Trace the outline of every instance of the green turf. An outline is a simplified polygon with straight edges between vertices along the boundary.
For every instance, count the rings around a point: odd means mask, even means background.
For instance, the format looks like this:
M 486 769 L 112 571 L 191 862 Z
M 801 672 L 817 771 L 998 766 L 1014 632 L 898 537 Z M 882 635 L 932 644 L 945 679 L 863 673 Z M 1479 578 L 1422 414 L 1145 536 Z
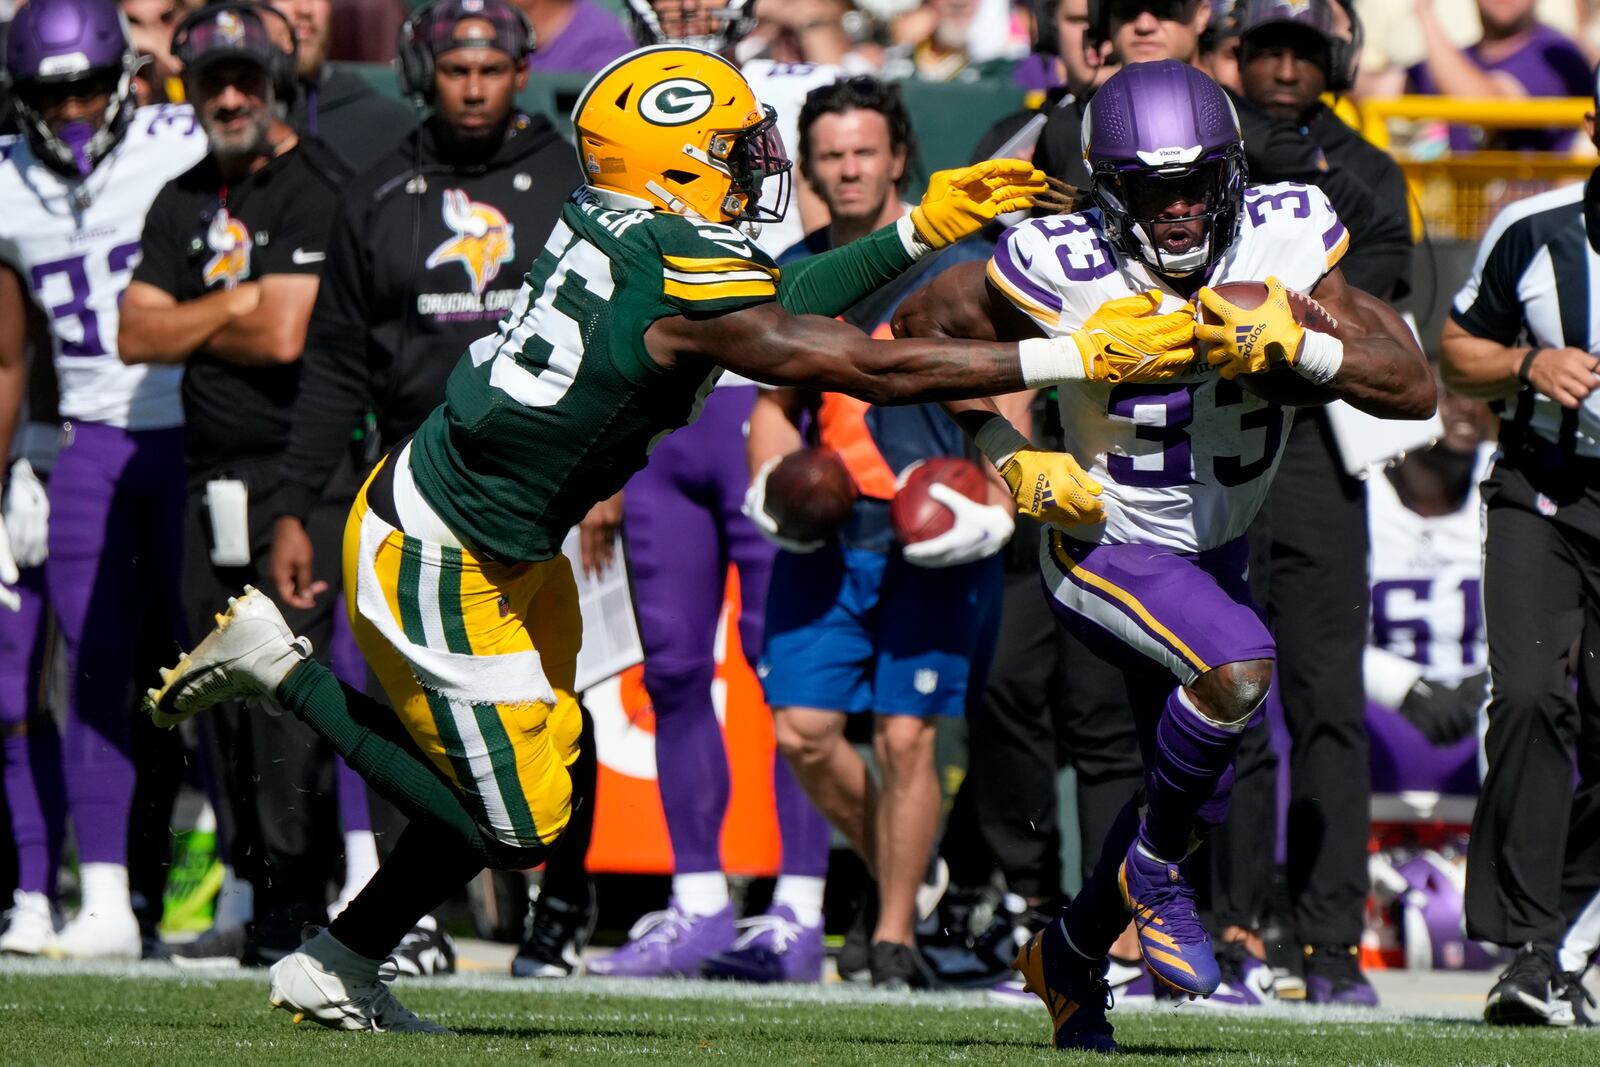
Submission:
M 456 1029 L 457 1038 L 340 1033 L 291 1024 L 288 1015 L 267 1009 L 265 978 L 185 979 L 165 970 L 79 975 L 8 964 L 0 973 L 0 1064 L 187 1065 L 282 1064 L 303 1067 L 440 1065 L 538 1061 L 565 1064 L 708 1062 L 806 1064 L 990 1063 L 1105 1063 L 1095 1056 L 1056 1053 L 1046 1047 L 1044 1012 L 992 1007 L 976 997 L 731 994 L 663 983 L 629 986 L 619 993 L 602 984 L 484 983 L 485 989 L 414 981 L 396 989 L 409 1006 Z M 1600 1065 L 1600 1034 L 1493 1029 L 1468 1021 L 1362 1017 L 1307 1009 L 1264 1014 L 1187 1009 L 1116 1013 L 1125 1064 L 1464 1065 Z

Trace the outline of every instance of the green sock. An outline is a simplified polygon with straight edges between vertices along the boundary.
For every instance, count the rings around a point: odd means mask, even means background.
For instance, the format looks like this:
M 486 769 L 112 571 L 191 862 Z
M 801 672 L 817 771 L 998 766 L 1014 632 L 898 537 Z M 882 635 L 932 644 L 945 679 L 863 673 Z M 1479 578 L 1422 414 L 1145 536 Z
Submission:
M 387 736 L 357 720 L 398 725 L 392 710 L 362 693 L 339 682 L 327 668 L 309 659 L 293 669 L 277 690 L 276 699 L 324 737 L 371 787 L 411 818 L 434 821 L 461 838 L 489 866 L 493 851 L 455 790 L 438 776 L 430 764 L 406 741 Z

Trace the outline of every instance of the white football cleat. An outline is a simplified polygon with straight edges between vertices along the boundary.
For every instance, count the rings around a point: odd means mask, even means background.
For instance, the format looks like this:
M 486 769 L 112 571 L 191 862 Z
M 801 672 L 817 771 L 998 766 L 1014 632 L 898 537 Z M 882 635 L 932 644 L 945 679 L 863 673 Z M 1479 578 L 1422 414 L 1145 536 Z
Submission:
M 48 897 L 44 893 L 26 892 L 19 889 L 13 893 L 13 906 L 7 913 L 9 922 L 4 933 L 0 935 L 0 954 L 39 956 L 56 937 L 56 924 Z
M 142 956 L 142 939 L 137 919 L 129 908 L 123 907 L 80 912 L 41 950 L 41 954 L 51 959 L 66 960 L 139 960 Z
M 229 598 L 227 611 L 216 616 L 217 627 L 170 669 L 161 669 L 162 686 L 148 690 L 144 707 L 157 726 L 170 727 L 220 702 L 272 694 L 293 667 L 311 655 L 311 642 L 292 633 L 272 599 L 248 584 L 240 597 Z
M 412 1033 L 451 1034 L 443 1025 L 417 1017 L 394 997 L 378 975 L 379 961 L 358 956 L 324 929 L 272 966 L 269 998 L 273 1006 L 293 1013 L 295 1023 L 310 1020 L 333 1029 Z

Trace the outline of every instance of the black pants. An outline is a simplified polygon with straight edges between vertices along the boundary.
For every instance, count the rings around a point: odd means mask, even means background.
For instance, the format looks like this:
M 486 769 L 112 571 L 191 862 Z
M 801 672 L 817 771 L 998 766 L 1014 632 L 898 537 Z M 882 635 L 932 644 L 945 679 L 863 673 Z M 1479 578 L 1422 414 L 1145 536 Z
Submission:
M 1367 635 L 1367 533 L 1364 485 L 1343 472 L 1324 412 L 1304 409 L 1296 415 L 1267 503 L 1251 531 L 1253 587 L 1268 614 L 1277 647 L 1276 682 L 1291 740 L 1289 808 L 1287 813 L 1288 877 L 1295 935 L 1302 943 L 1356 944 L 1360 938 L 1368 884 L 1367 861 L 1371 783 L 1361 659 Z M 1218 921 L 1252 924 L 1265 904 L 1271 880 L 1274 825 L 1266 815 L 1273 796 L 1272 757 L 1264 731 L 1253 731 L 1238 756 L 1234 806 L 1213 862 Z
M 1045 599 L 1035 561 L 1031 552 L 1008 567 L 997 650 L 982 703 L 968 718 L 969 770 L 955 801 L 941 849 L 956 884 L 981 885 L 997 865 L 1012 892 L 1029 899 L 1055 900 L 1062 891 L 1056 781 L 1057 770 L 1069 764 L 1077 771 L 1077 807 L 1085 879 L 1119 810 L 1142 783 L 1142 767 L 1122 675 L 1065 632 L 1057 623 Z M 1018 527 L 1019 548 L 1038 544 L 1034 526 Z
M 1466 901 L 1468 936 L 1510 946 L 1530 941 L 1558 942 L 1573 911 L 1596 883 L 1600 856 L 1600 678 L 1592 661 L 1600 654 L 1600 463 L 1586 464 L 1587 470 L 1548 471 L 1514 457 L 1499 464 L 1484 485 L 1487 518 L 1484 592 L 1491 689 L 1485 745 L 1488 768 L 1476 809 L 1468 855 Z M 1575 641 L 1579 643 L 1576 701 L 1568 662 Z M 1581 783 L 1576 798 L 1571 784 L 1575 758 Z
M 229 702 L 198 718 L 202 754 L 212 773 L 221 853 L 254 888 L 257 941 L 276 949 L 298 945 L 300 925 L 326 921 L 327 886 L 337 874 L 342 847 L 334 788 L 333 751 L 311 728 L 292 715 Z M 248 583 L 277 598 L 267 572 L 273 521 L 272 497 L 277 483 L 278 462 L 268 461 L 192 475 L 186 512 L 183 605 L 196 642 L 214 627 L 213 616 Z M 214 565 L 209 558 L 213 540 L 205 498 L 205 481 L 222 476 L 239 478 L 248 484 L 252 563 L 239 567 Z M 338 589 L 342 531 L 348 504 L 330 500 L 319 505 L 307 521 L 315 552 L 314 576 Z M 326 662 L 334 598 L 332 591 L 306 612 L 279 605 L 291 630 L 310 639 L 320 661 Z

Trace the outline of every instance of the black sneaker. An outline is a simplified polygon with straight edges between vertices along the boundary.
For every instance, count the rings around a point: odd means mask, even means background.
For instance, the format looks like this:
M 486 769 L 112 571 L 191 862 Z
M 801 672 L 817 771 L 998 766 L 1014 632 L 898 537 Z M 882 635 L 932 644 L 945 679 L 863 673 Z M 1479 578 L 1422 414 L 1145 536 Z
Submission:
M 875 885 L 865 888 L 853 922 L 846 932 L 843 943 L 836 957 L 836 968 L 841 981 L 863 983 L 871 979 L 871 938 L 876 926 L 878 915 L 878 903 Z
M 1584 970 L 1567 973 L 1563 976 L 1566 984 L 1561 996 L 1569 1004 L 1573 1016 L 1572 1025 L 1581 1028 L 1588 1028 L 1595 1025 L 1595 1021 L 1589 1015 L 1585 1008 L 1597 1008 L 1596 999 L 1583 984 Z
M 1376 991 L 1360 970 L 1358 949 L 1356 945 L 1320 944 L 1304 946 L 1305 998 L 1309 1003 L 1365 1007 L 1376 1007 L 1379 1001 Z
M 915 946 L 883 941 L 872 943 L 870 947 L 870 972 L 872 988 L 890 990 L 924 990 L 936 988 L 935 979 Z
M 392 980 L 397 977 L 419 977 L 452 974 L 456 971 L 457 955 L 453 941 L 439 926 L 435 918 L 429 915 L 420 920 L 380 966 L 379 973 L 384 980 Z
M 524 940 L 511 964 L 511 975 L 524 978 L 562 978 L 572 976 L 580 970 L 582 953 L 594 931 L 598 915 L 591 886 L 588 900 L 582 905 L 541 894 L 532 903 Z
M 1552 947 L 1544 943 L 1529 943 L 1522 946 L 1488 994 L 1484 1014 L 1486 1022 L 1496 1025 L 1569 1026 L 1574 1024 L 1573 1005 L 1563 995 L 1567 982 L 1557 966 Z
M 204 969 L 228 969 L 240 967 L 246 952 L 246 929 L 242 926 L 233 926 L 225 928 L 210 927 L 192 941 L 170 946 L 170 960 L 181 967 Z

